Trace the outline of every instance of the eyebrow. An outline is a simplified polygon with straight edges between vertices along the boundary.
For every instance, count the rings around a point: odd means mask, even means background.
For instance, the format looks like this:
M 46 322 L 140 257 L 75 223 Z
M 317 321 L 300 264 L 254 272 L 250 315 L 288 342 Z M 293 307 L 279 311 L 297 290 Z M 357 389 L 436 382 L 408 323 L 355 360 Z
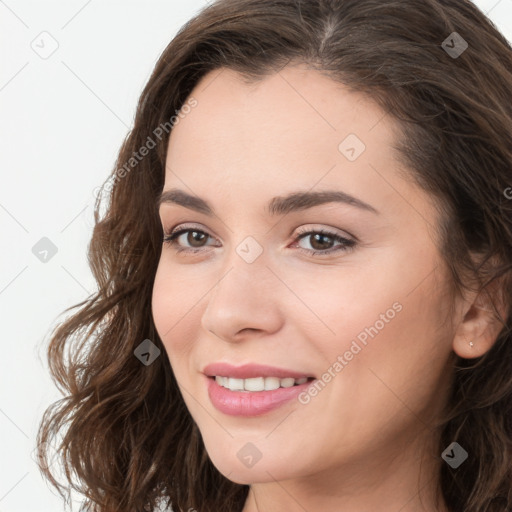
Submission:
M 380 213 L 374 207 L 365 202 L 342 191 L 337 190 L 315 191 L 304 191 L 294 192 L 285 196 L 278 196 L 271 199 L 267 206 L 267 211 L 270 216 L 284 215 L 294 211 L 298 211 L 308 209 L 318 205 L 334 202 L 342 203 L 362 209 L 376 214 Z M 162 192 L 158 199 L 157 204 L 158 208 L 162 204 L 176 204 L 209 216 L 216 215 L 212 206 L 205 200 L 197 196 L 191 195 L 184 191 L 179 189 L 170 189 Z

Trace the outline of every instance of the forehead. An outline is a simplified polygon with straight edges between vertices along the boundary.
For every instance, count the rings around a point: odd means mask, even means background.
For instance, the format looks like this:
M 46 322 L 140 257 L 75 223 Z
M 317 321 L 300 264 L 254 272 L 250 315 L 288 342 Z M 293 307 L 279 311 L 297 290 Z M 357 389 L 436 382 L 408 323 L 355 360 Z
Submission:
M 392 128 L 390 121 L 382 123 L 385 114 L 377 104 L 366 95 L 350 90 L 344 85 L 334 81 L 315 70 L 309 69 L 304 65 L 296 65 L 265 77 L 254 83 L 246 83 L 238 73 L 229 69 L 214 70 L 203 77 L 191 93 L 198 103 L 197 107 L 174 128 L 171 139 L 181 138 L 181 135 L 190 135 L 191 129 L 197 137 L 205 138 L 223 145 L 227 133 L 233 139 L 241 141 L 246 137 L 255 135 L 271 144 L 277 134 L 281 143 L 288 139 L 299 144 L 305 140 L 321 143 L 340 140 L 349 133 L 354 133 L 362 139 L 371 139 L 371 133 L 377 125 L 381 125 L 375 134 L 381 136 Z
M 187 173 L 205 172 L 205 160 L 208 170 L 238 168 L 248 174 L 253 167 L 262 175 L 270 173 L 277 178 L 282 174 L 288 174 L 291 165 L 297 176 L 304 170 L 310 175 L 316 171 L 310 167 L 312 163 L 319 172 L 326 172 L 334 165 L 341 166 L 348 173 L 357 168 L 361 169 L 359 154 L 363 163 L 372 155 L 377 155 L 380 162 L 393 160 L 394 124 L 371 98 L 356 92 L 303 65 L 286 68 L 253 84 L 246 84 L 238 73 L 228 69 L 214 70 L 203 77 L 190 94 L 198 105 L 182 117 L 172 130 L 167 153 L 167 163 L 171 168 L 186 169 Z
M 278 196 L 299 190 L 337 189 L 362 199 L 387 215 L 402 218 L 418 217 L 421 222 L 431 218 L 431 227 L 435 224 L 436 211 L 429 197 L 412 183 L 404 181 L 399 172 L 406 171 L 397 160 L 394 146 L 400 134 L 399 125 L 368 96 L 354 91 L 314 70 L 301 66 L 292 66 L 268 76 L 253 84 L 246 84 L 238 73 L 228 69 L 211 71 L 200 80 L 189 96 L 198 102 L 173 128 L 168 145 L 164 190 L 177 187 L 220 204 L 259 211 L 270 196 Z

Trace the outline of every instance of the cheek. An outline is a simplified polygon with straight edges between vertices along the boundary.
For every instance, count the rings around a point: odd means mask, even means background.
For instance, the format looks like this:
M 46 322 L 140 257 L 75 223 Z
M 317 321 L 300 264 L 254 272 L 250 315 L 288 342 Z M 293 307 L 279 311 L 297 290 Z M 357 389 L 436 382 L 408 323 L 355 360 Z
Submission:
M 192 324 L 191 319 L 194 315 L 194 307 L 198 302 L 203 294 L 188 283 L 179 279 L 175 272 L 171 271 L 168 265 L 160 264 L 157 270 L 154 283 L 152 297 L 152 314 L 156 329 L 165 347 L 171 362 L 175 359 L 185 356 L 191 349 L 192 332 L 188 332 Z
M 371 315 L 366 314 L 366 323 L 362 325 L 352 324 L 352 338 L 362 349 L 353 358 L 346 370 L 344 385 L 351 396 L 360 396 L 362 404 L 366 403 L 368 414 L 388 415 L 387 410 L 395 405 L 410 411 L 429 422 L 443 398 L 443 390 L 447 389 L 450 373 L 447 367 L 451 352 L 451 343 L 450 332 L 440 326 L 443 316 L 441 304 L 443 298 L 431 281 L 417 288 L 412 294 L 392 294 L 379 308 L 374 308 Z M 353 318 L 364 318 L 364 312 L 353 310 Z M 395 308 L 384 310 L 393 299 L 399 297 L 393 304 Z
M 425 250 L 421 258 L 409 253 L 379 258 L 378 264 L 365 267 L 364 271 L 355 267 L 338 279 L 315 281 L 323 286 L 325 300 L 312 288 L 302 290 L 303 298 L 331 330 L 326 338 L 319 329 L 315 337 L 312 327 L 309 332 L 318 352 L 327 363 L 323 371 L 338 362 L 331 372 L 345 376 L 335 379 L 338 392 L 362 398 L 359 407 L 380 408 L 382 404 L 402 400 L 416 410 L 428 405 L 436 389 L 444 389 L 449 372 L 446 365 L 451 354 L 451 331 L 443 326 L 448 299 L 444 291 L 448 276 L 442 274 L 442 267 L 434 251 L 427 255 Z

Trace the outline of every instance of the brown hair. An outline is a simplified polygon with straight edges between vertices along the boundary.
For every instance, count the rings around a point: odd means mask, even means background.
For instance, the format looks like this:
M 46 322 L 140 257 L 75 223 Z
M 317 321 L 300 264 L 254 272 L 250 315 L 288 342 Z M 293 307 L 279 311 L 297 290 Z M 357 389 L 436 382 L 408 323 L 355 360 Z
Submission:
M 442 254 L 453 276 L 453 289 L 462 292 L 467 274 L 477 276 L 480 289 L 501 281 L 506 312 L 502 329 L 492 349 L 476 360 L 456 359 L 449 407 L 438 427 L 441 440 L 437 456 L 454 440 L 471 454 L 457 470 L 443 464 L 438 480 L 443 497 L 451 512 L 502 512 L 512 509 L 512 342 L 510 328 L 512 245 L 512 202 L 504 192 L 512 183 L 512 47 L 491 22 L 468 0 L 219 0 L 185 24 L 160 57 L 140 99 L 133 128 L 122 145 L 111 179 L 113 186 L 104 212 L 98 200 L 88 258 L 99 289 L 92 297 L 77 305 L 75 313 L 53 329 L 47 355 L 53 378 L 66 396 L 46 409 L 38 435 L 41 470 L 63 496 L 62 488 L 47 468 L 48 448 L 54 444 L 70 485 L 85 495 L 84 510 L 111 512 L 153 510 L 161 498 L 169 501 L 175 512 L 190 510 L 239 512 L 243 507 L 249 488 L 226 479 L 210 462 L 199 432 L 184 403 L 151 315 L 151 293 L 163 239 L 155 201 L 163 187 L 170 118 L 183 107 L 198 80 L 212 69 L 229 68 L 241 73 L 250 81 L 256 81 L 294 61 L 304 63 L 359 92 L 369 94 L 404 130 L 397 149 L 416 183 L 438 200 L 444 218 L 439 230 Z M 135 347 L 148 338 L 163 352 L 150 366 L 143 365 L 134 355 Z M 469 44 L 460 56 L 449 55 L 442 43 L 455 31 Z M 150 137 L 157 145 L 134 166 L 125 165 Z M 55 437 L 67 426 L 59 445 Z M 479 254 L 479 265 L 471 256 Z

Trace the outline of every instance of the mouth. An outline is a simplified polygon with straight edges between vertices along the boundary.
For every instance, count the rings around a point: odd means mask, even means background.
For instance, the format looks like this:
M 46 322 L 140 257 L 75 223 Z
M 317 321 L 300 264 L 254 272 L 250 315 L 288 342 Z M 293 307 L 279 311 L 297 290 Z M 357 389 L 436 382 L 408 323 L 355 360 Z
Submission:
M 209 364 L 203 368 L 202 373 L 208 377 L 218 378 L 219 376 L 222 380 L 219 384 L 223 385 L 225 379 L 233 381 L 235 385 L 240 385 L 240 381 L 248 381 L 249 390 L 252 390 L 251 386 L 258 386 L 260 391 L 266 389 L 261 387 L 262 382 L 261 379 L 268 380 L 268 386 L 276 386 L 277 380 L 281 388 L 281 381 L 285 382 L 282 387 L 292 387 L 298 379 L 303 383 L 304 378 L 309 379 L 316 378 L 313 374 L 305 372 L 276 367 L 262 364 L 250 363 L 238 366 L 223 362 L 218 362 Z
M 252 363 L 236 366 L 224 362 L 210 363 L 202 371 L 206 380 L 208 396 L 213 406 L 221 412 L 228 415 L 244 417 L 257 416 L 264 414 L 290 403 L 310 386 L 316 377 L 305 372 L 271 366 Z
M 229 376 L 213 375 L 215 376 L 208 376 L 209 379 L 214 380 L 220 386 L 231 391 L 236 391 L 249 393 L 253 392 L 270 391 L 282 388 L 290 388 L 296 386 L 300 386 L 315 379 L 314 377 L 303 377 L 297 378 L 289 377 L 281 378 L 274 376 L 263 376 L 247 378 L 240 378 Z

